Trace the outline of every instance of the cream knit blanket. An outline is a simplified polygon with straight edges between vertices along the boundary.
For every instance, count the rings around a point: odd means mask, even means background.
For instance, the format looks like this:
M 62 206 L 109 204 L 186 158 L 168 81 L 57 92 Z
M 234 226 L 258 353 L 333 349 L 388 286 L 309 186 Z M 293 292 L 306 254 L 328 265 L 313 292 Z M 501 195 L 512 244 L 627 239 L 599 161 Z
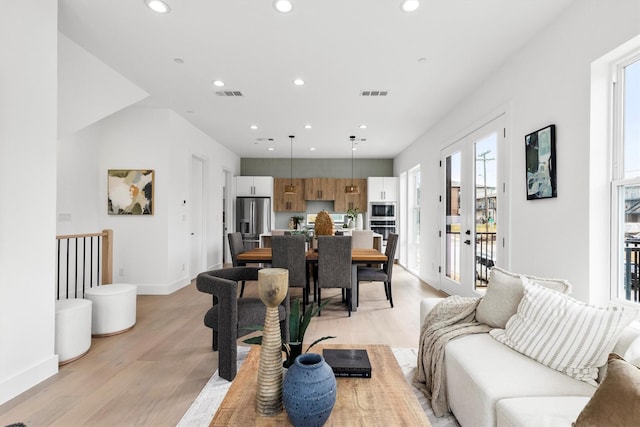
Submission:
M 480 299 L 467 297 L 451 296 L 442 300 L 429 312 L 422 326 L 418 354 L 418 363 L 417 370 L 414 380 L 415 385 L 422 390 L 426 397 L 430 400 L 434 414 L 438 417 L 445 415 L 449 410 L 447 399 L 444 363 L 444 349 L 449 340 L 464 335 L 489 332 L 493 327 L 476 322 L 475 311 Z

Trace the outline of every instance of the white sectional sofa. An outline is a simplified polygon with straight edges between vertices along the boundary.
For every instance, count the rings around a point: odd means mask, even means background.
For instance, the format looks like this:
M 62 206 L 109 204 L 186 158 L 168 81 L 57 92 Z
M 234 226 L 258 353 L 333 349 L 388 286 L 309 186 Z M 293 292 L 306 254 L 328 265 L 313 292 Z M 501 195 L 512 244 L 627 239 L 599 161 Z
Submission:
M 546 366 L 498 341 L 488 333 L 465 336 L 451 340 L 446 346 L 444 358 L 447 396 L 450 409 L 462 427 L 509 427 L 516 426 L 539 427 L 571 426 L 596 390 L 596 386 Z M 640 323 L 633 322 L 622 331 L 613 351 L 637 367 L 640 363 Z M 420 310 L 420 325 L 426 316 L 441 299 L 431 298 L 422 300 Z M 499 304 L 499 310 L 507 304 Z

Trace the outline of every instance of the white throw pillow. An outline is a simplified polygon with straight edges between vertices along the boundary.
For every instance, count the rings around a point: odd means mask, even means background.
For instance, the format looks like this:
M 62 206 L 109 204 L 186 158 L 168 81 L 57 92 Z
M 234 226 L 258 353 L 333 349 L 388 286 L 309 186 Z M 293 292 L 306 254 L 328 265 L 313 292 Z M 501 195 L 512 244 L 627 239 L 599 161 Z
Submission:
M 508 320 L 516 313 L 518 305 L 523 297 L 524 291 L 522 283 L 521 276 L 494 266 L 491 270 L 486 292 L 478 306 L 476 312 L 476 320 L 481 323 L 489 325 L 498 328 L 504 329 Z M 533 276 L 525 276 L 541 285 L 565 294 L 569 294 L 571 290 L 571 286 L 568 281 L 560 279 L 550 279 L 540 278 Z
M 558 292 L 541 286 L 523 276 L 524 295 L 515 315 L 508 321 L 505 330 L 496 329 L 489 333 L 498 341 L 531 358 L 549 367 L 595 386 L 599 367 L 603 366 L 623 329 L 637 316 L 637 311 L 622 307 L 597 307 L 583 303 Z

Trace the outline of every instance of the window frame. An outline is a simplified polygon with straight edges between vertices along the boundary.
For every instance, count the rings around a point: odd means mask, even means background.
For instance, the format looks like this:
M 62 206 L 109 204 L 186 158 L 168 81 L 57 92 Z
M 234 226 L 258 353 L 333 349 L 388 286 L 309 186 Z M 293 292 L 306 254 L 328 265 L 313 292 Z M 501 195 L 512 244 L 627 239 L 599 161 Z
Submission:
M 636 45 L 629 48 L 625 53 L 610 63 L 610 73 L 612 88 L 610 108 L 611 134 L 611 169 L 610 192 L 610 214 L 611 221 L 610 230 L 611 260 L 610 269 L 611 275 L 609 295 L 611 300 L 615 303 L 637 307 L 640 303 L 625 299 L 624 286 L 625 275 L 624 260 L 625 256 L 624 251 L 625 244 L 624 227 L 625 222 L 624 199 L 624 189 L 628 186 L 640 185 L 640 177 L 625 178 L 624 151 L 624 137 L 625 67 L 640 61 L 640 46 Z

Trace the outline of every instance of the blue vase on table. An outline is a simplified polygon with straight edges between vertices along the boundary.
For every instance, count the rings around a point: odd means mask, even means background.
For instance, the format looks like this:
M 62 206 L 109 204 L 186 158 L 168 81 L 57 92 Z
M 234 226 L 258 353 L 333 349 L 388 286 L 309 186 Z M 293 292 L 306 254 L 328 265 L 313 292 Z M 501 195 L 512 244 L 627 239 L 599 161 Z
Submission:
M 283 405 L 292 424 L 297 427 L 306 426 L 323 426 L 329 417 L 336 400 L 336 381 L 333 371 L 321 355 L 313 353 L 299 355 L 293 364 L 289 367 L 283 382 Z

